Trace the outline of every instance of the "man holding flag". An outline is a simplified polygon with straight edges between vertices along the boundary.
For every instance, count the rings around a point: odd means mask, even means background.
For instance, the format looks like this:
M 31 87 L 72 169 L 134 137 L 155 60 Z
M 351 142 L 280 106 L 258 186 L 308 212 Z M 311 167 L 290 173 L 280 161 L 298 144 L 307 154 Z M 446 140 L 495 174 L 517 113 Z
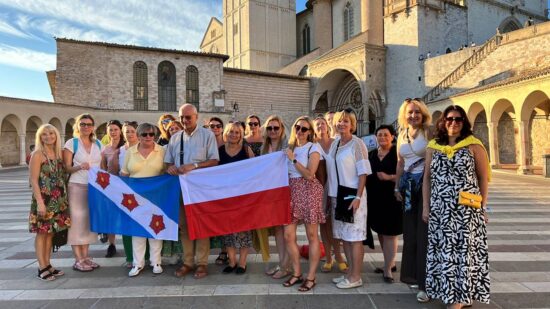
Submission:
M 180 107 L 179 112 L 180 120 L 184 127 L 184 130 L 177 133 L 171 138 L 166 150 L 164 161 L 167 165 L 167 173 L 171 175 L 183 175 L 195 169 L 208 167 L 218 165 L 219 157 L 216 140 L 214 134 L 209 130 L 197 125 L 198 113 L 194 105 L 186 103 Z M 186 217 L 182 202 L 180 210 L 179 225 L 181 230 L 180 235 L 184 250 L 183 255 L 183 266 L 174 273 L 178 277 L 182 277 L 190 273 L 195 270 L 194 278 L 199 279 L 207 276 L 207 266 L 210 247 L 209 238 L 191 240 L 189 237 Z M 196 255 L 196 262 L 197 266 L 196 270 L 194 268 Z

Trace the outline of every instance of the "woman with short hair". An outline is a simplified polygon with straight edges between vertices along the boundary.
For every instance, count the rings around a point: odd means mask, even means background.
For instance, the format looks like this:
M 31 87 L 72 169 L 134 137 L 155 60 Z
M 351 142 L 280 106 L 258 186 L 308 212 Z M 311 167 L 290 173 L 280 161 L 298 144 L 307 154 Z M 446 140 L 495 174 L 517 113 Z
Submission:
M 252 245 L 252 231 L 241 231 L 243 232 L 234 233 L 223 236 L 223 244 L 227 250 L 229 261 L 229 265 L 222 270 L 226 274 L 234 272 L 237 274 L 245 274 L 247 267 L 246 260 L 248 255 L 249 249 Z M 248 145 L 243 145 L 243 141 L 244 131 L 240 125 L 236 123 L 231 123 L 226 126 L 223 135 L 225 142 L 219 149 L 220 160 L 219 161 L 219 165 L 227 164 L 255 157 L 251 149 Z M 237 261 L 237 250 L 239 250 L 239 257 Z
M 403 203 L 404 212 L 403 223 L 403 243 L 400 281 L 405 283 L 418 286 L 417 301 L 422 303 L 430 301 L 425 292 L 426 259 L 427 249 L 427 224 L 422 221 L 422 180 L 424 171 L 426 147 L 430 138 L 429 126 L 431 122 L 431 116 L 425 103 L 420 98 L 408 99 L 404 101 L 399 110 L 398 119 L 400 130 L 397 141 L 397 147 L 398 161 L 396 171 L 396 177 L 397 181 L 394 188 L 394 194 L 397 200 Z
M 74 138 L 68 140 L 64 145 L 63 158 L 65 169 L 70 175 L 68 188 L 68 192 L 70 215 L 72 224 L 68 232 L 68 236 L 67 243 L 71 245 L 75 256 L 74 270 L 84 272 L 88 272 L 100 266 L 89 257 L 89 245 L 97 241 L 97 233 L 90 231 L 88 196 L 88 170 L 92 167 L 100 167 L 101 159 L 101 143 L 96 139 L 94 131 L 95 125 L 94 118 L 89 114 L 81 114 L 75 118 L 75 122 L 73 126 L 73 134 Z
M 125 144 L 122 132 L 122 124 L 117 120 L 110 120 L 107 124 L 107 134 L 109 137 L 109 143 L 104 147 L 102 151 L 102 155 L 101 168 L 107 171 L 112 174 L 118 175 L 119 169 L 117 157 L 118 157 L 118 149 Z M 109 258 L 113 257 L 116 253 L 115 238 L 115 234 L 108 234 L 108 238 L 109 244 L 105 257 Z
M 316 272 L 320 258 L 320 244 L 318 234 L 318 226 L 326 221 L 322 206 L 323 187 L 315 176 L 320 160 L 320 146 L 314 142 L 313 124 L 310 118 L 305 115 L 297 119 L 292 127 L 289 142 L 289 146 L 286 151 L 288 159 L 289 175 L 289 184 L 291 195 L 291 223 L 284 227 L 284 234 L 288 252 L 294 272 L 290 279 L 282 283 L 286 288 L 302 282 L 298 291 L 306 292 L 314 288 L 316 284 Z M 303 221 L 305 225 L 309 248 L 309 269 L 304 281 L 301 273 L 300 256 L 296 235 L 297 225 Z
M 54 281 L 56 277 L 64 275 L 63 271 L 54 268 L 51 264 L 52 241 L 54 233 L 60 232 L 69 228 L 71 224 L 70 220 L 65 177 L 61 152 L 61 138 L 58 130 L 52 124 L 44 124 L 38 128 L 35 138 L 35 149 L 31 155 L 29 164 L 30 178 L 33 193 L 29 218 L 29 232 L 36 233 L 35 244 L 35 250 L 38 263 L 38 279 L 45 281 Z
M 138 126 L 137 130 L 139 142 L 134 146 L 128 149 L 125 158 L 123 165 L 121 167 L 121 175 L 136 178 L 153 177 L 163 174 L 165 169 L 164 162 L 164 148 L 155 143 L 157 129 L 154 125 L 147 123 L 143 123 Z M 146 244 L 149 243 L 150 253 L 150 260 L 154 274 L 161 274 L 163 271 L 161 264 L 161 253 L 163 241 L 159 239 L 132 236 L 133 258 L 133 267 L 128 274 L 131 278 L 137 276 L 143 269 L 145 265 L 145 258 Z
M 372 173 L 368 157 L 368 152 L 364 143 L 361 139 L 353 135 L 357 126 L 357 120 L 353 111 L 349 109 L 334 114 L 334 121 L 338 135 L 333 142 L 329 152 L 330 158 L 327 162 L 329 189 L 328 194 L 331 198 L 331 204 L 334 205 L 332 221 L 334 238 L 342 240 L 346 259 L 349 265 L 349 269 L 346 275 L 332 279 L 338 288 L 343 289 L 355 288 L 363 285 L 361 274 L 364 252 L 363 241 L 367 236 L 367 203 L 365 187 L 367 182 L 367 176 Z
M 255 156 L 259 156 L 261 152 L 261 148 L 263 143 L 263 139 L 261 134 L 261 130 L 260 128 L 261 122 L 259 117 L 255 115 L 249 115 L 246 119 L 244 124 L 245 126 L 245 139 L 246 143 L 250 146 Z
M 426 292 L 429 297 L 442 300 L 449 309 L 472 305 L 473 300 L 488 304 L 490 299 L 489 257 L 488 253 L 487 232 L 488 215 L 486 210 L 490 172 L 489 162 L 486 151 L 481 141 L 474 136 L 465 111 L 461 106 L 452 105 L 445 109 L 436 125 L 437 135 L 428 145 L 423 186 L 423 221 L 429 223 L 428 232 L 428 248 L 426 278 Z M 478 200 L 477 204 L 469 202 L 474 198 Z
M 222 146 L 224 143 L 223 135 L 224 129 L 224 124 L 222 120 L 220 118 L 216 117 L 211 117 L 208 121 L 208 128 L 214 133 L 218 147 L 218 148 Z

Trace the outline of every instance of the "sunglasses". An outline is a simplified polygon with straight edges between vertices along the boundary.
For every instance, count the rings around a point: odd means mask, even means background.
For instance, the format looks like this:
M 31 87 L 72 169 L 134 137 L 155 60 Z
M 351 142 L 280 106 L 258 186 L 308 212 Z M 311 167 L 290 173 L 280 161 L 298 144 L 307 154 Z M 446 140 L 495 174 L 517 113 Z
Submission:
M 278 126 L 269 126 L 265 128 L 267 129 L 265 130 L 270 131 L 275 131 L 275 132 L 279 130 L 281 128 Z
M 295 128 L 296 132 L 302 131 L 300 132 L 305 133 L 309 131 L 310 129 L 311 128 L 301 126 L 299 125 L 295 125 Z
M 141 133 L 140 136 L 143 137 L 147 137 L 147 136 L 151 137 L 155 137 L 155 133 L 153 132 L 150 132 L 146 133 Z
M 447 117 L 445 118 L 446 122 L 452 123 L 453 121 L 457 123 L 461 123 L 465 120 L 464 119 L 463 117 Z
M 79 125 L 81 127 L 94 127 L 94 123 L 86 123 L 80 122 Z
M 259 126 L 259 123 L 257 122 L 248 122 L 248 126 L 252 127 Z
M 223 126 L 220 124 L 211 124 L 208 126 L 212 129 L 217 128 L 217 129 L 221 129 Z

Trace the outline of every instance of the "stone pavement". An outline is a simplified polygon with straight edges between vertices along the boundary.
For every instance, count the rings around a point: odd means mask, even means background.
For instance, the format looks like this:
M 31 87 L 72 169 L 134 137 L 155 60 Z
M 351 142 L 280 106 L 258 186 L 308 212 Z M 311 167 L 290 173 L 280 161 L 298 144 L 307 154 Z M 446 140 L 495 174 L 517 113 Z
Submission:
M 209 265 L 209 276 L 198 281 L 192 278 L 178 279 L 173 276 L 176 265 L 166 266 L 163 275 L 153 275 L 149 268 L 135 278 L 128 278 L 127 269 L 121 266 L 124 262 L 121 240 L 117 240 L 118 255 L 110 259 L 103 258 L 107 246 L 98 242 L 91 246 L 91 255 L 102 267 L 90 273 L 79 273 L 70 269 L 73 262 L 70 248 L 66 246 L 53 255 L 53 264 L 66 271 L 66 275 L 52 282 L 43 282 L 36 279 L 37 266 L 33 250 L 34 236 L 28 232 L 27 219 L 31 193 L 27 181 L 27 172 L 24 168 L 0 172 L 0 308 L 199 308 L 344 308 L 348 307 L 365 308 L 444 308 L 442 303 L 435 301 L 425 304 L 418 304 L 415 299 L 415 291 L 402 283 L 385 284 L 381 276 L 373 273 L 374 267 L 382 264 L 383 258 L 379 249 L 366 251 L 363 279 L 367 285 L 355 290 L 337 290 L 329 280 L 338 274 L 318 274 L 316 287 L 313 292 L 300 293 L 294 288 L 284 288 L 281 284 L 282 280 L 273 280 L 262 274 L 266 266 L 255 254 L 251 255 L 247 273 L 241 276 L 221 274 L 221 266 Z M 490 204 L 493 210 L 490 216 L 489 231 L 492 301 L 491 305 L 474 304 L 474 308 L 550 308 L 550 181 L 539 176 L 520 176 L 504 172 L 495 172 L 493 181 L 490 185 Z M 299 237 L 300 242 L 305 242 L 305 234 L 302 228 Z M 214 251 L 210 257 L 213 261 L 217 255 Z

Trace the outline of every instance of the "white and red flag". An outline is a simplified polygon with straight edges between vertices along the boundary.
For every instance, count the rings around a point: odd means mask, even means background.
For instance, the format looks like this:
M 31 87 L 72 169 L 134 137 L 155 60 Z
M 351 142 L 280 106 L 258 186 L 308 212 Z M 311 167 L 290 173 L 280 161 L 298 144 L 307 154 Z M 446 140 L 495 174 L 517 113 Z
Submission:
M 190 239 L 197 239 L 286 224 L 290 224 L 290 194 L 288 176 L 287 158 L 282 151 L 229 164 L 203 169 L 199 169 L 179 177 Z

